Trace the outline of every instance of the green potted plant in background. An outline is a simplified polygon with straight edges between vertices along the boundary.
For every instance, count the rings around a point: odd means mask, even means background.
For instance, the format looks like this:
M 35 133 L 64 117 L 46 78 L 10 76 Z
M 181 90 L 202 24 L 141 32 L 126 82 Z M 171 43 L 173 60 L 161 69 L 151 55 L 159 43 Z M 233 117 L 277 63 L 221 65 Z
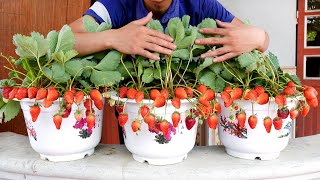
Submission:
M 110 83 L 114 83 L 121 80 L 114 77 L 119 73 L 114 72 L 108 64 L 109 63 L 107 53 L 102 53 L 84 57 L 75 57 L 79 54 L 72 49 L 75 42 L 75 38 L 70 28 L 66 24 L 59 32 L 53 31 L 49 32 L 46 37 L 36 32 L 32 32 L 30 37 L 18 34 L 13 36 L 13 41 L 16 47 L 16 53 L 19 58 L 7 57 L 1 54 L 1 60 L 6 60 L 8 65 L 3 67 L 9 70 L 8 79 L 3 79 L 0 83 L 2 90 L 0 104 L 0 113 L 4 115 L 4 121 L 6 122 L 14 118 L 18 113 L 20 109 L 20 104 L 23 112 L 31 146 L 35 151 L 39 153 L 42 159 L 47 159 L 51 161 L 68 161 L 82 158 L 86 155 L 91 155 L 101 138 L 102 123 L 103 117 L 103 105 L 104 101 L 101 93 L 106 86 Z M 110 28 L 107 24 L 103 23 L 94 30 L 101 31 Z

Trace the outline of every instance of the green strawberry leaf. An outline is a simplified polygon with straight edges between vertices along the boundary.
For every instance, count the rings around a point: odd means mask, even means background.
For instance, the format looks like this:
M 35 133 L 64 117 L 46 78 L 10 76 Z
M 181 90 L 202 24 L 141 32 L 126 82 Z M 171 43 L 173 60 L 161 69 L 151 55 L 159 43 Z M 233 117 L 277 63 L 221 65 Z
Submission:
M 188 49 L 177 49 L 173 51 L 172 56 L 172 57 L 179 58 L 183 60 L 189 60 L 190 52 Z
M 112 25 L 111 25 L 107 23 L 104 22 L 100 24 L 96 30 L 96 32 L 100 32 L 108 30 L 112 28 Z
M 184 28 L 188 28 L 189 26 L 190 20 L 190 16 L 189 15 L 185 15 L 182 17 L 182 21 Z
M 109 86 L 111 84 L 116 84 L 120 82 L 121 78 L 121 74 L 117 71 L 104 71 L 92 70 L 91 77 L 90 76 L 90 81 L 97 86 Z
M 26 36 L 19 34 L 17 34 L 13 36 L 13 42 L 16 47 L 17 47 L 15 51 L 17 55 L 18 55 L 22 58 L 37 58 L 38 56 L 38 44 L 34 38 Z
M 66 52 L 70 50 L 74 47 L 75 43 L 75 37 L 71 29 L 68 25 L 64 25 L 60 31 L 58 37 L 58 39 L 56 47 L 54 52 L 58 52 L 61 51 Z
M 7 104 L 3 105 L 2 106 L 0 110 L 0 116 L 3 116 L 4 114 L 4 122 L 7 122 L 15 118 L 18 114 L 20 110 L 20 103 L 18 101 L 14 101 L 10 100 Z M 2 119 L 0 119 L 0 123 L 2 123 Z
M 142 77 L 142 82 L 149 83 L 153 81 L 154 79 L 153 69 L 152 68 L 148 68 L 144 70 Z
M 74 77 L 75 76 L 81 76 L 81 75 L 83 71 L 83 66 L 80 60 L 71 60 L 65 63 L 65 69 L 68 74 Z
M 83 18 L 83 23 L 84 27 L 87 32 L 97 32 L 98 25 L 96 21 L 91 17 L 87 15 L 86 14 Z
M 151 29 L 155 30 L 159 32 L 163 32 L 164 31 L 163 27 L 160 22 L 159 20 L 152 20 L 145 26 Z
M 118 52 L 118 51 L 112 50 L 114 51 L 110 51 L 95 67 L 95 69 L 103 71 L 109 71 L 116 70 L 119 65 L 121 57 L 121 53 Z

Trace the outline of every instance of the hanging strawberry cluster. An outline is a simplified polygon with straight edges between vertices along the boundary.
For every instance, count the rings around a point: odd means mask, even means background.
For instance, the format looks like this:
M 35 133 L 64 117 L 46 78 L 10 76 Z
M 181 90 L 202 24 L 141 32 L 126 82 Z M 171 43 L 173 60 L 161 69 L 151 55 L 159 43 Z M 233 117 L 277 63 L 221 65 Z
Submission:
M 276 130 L 282 130 L 283 120 L 289 117 L 293 120 L 301 113 L 302 117 L 304 117 L 308 114 L 310 107 L 314 107 L 318 106 L 318 98 L 317 100 L 318 93 L 313 87 L 309 86 L 298 86 L 292 81 L 288 81 L 285 87 L 281 90 L 273 97 L 275 102 L 278 106 L 277 112 L 277 116 L 272 118 L 268 116 L 263 119 L 263 123 L 265 128 L 269 134 L 273 125 Z M 257 116 L 253 114 L 247 119 L 247 114 L 242 108 L 238 109 L 238 105 L 234 101 L 242 99 L 243 100 L 249 100 L 253 103 L 256 103 L 260 105 L 264 105 L 270 103 L 270 99 L 269 95 L 263 86 L 258 85 L 251 89 L 247 87 L 243 92 L 242 88 L 227 86 L 221 94 L 221 97 L 224 103 L 224 106 L 231 109 L 231 111 L 236 111 L 235 117 L 231 117 L 230 119 L 237 119 L 239 128 L 245 128 L 245 124 L 246 120 L 252 130 L 256 127 L 258 120 Z M 287 105 L 288 99 L 298 99 L 298 106 L 293 108 L 289 110 Z M 253 112 L 255 111 L 252 109 Z
M 191 87 L 178 87 L 174 90 L 174 94 L 172 97 L 167 89 L 152 89 L 147 94 L 146 98 L 153 100 L 152 106 L 145 105 L 142 100 L 146 97 L 144 92 L 135 90 L 134 88 L 121 87 L 119 90 L 119 98 L 125 98 L 135 100 L 135 102 L 140 104 L 139 112 L 141 119 L 134 119 L 131 125 L 133 132 L 137 132 L 140 130 L 142 121 L 147 124 L 149 131 L 162 132 L 164 136 L 167 136 L 171 125 L 173 128 L 177 128 L 181 120 L 181 115 L 179 111 L 181 105 L 181 101 L 187 100 L 195 107 L 185 112 L 186 116 L 184 120 L 188 130 L 192 129 L 196 122 L 196 118 L 201 119 L 199 121 L 206 120 L 210 128 L 216 129 L 218 122 L 218 118 L 217 114 L 221 113 L 221 105 L 217 102 L 216 98 L 215 93 L 212 89 L 208 89 L 205 85 L 201 84 L 195 90 Z M 176 109 L 171 115 L 172 124 L 165 119 L 156 115 L 156 108 L 160 108 L 165 107 L 166 109 L 166 104 L 170 102 L 170 99 L 172 106 Z M 125 106 L 126 102 L 123 102 L 119 100 L 116 104 L 116 111 L 119 113 L 118 118 L 119 123 L 121 127 L 124 127 L 128 120 L 128 115 L 125 111 Z

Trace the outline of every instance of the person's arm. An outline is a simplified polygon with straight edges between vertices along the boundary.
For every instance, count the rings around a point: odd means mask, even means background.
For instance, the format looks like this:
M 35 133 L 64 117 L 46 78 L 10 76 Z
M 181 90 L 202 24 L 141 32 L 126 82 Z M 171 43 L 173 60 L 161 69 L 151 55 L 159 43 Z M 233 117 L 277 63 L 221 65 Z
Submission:
M 199 39 L 196 40 L 196 44 L 200 44 L 204 45 L 205 44 L 215 45 L 219 44 L 224 46 L 218 49 L 202 54 L 201 56 L 202 58 L 211 57 L 216 57 L 213 62 L 220 62 L 241 55 L 242 53 L 249 52 L 255 49 L 259 50 L 263 52 L 267 50 L 269 43 L 269 37 L 267 33 L 263 29 L 245 24 L 237 18 L 235 17 L 231 23 L 223 22 L 217 20 L 217 24 L 219 28 L 204 28 L 200 30 L 201 33 L 206 34 L 216 35 L 220 35 L 220 37 L 214 37 Z
M 146 27 L 145 26 L 152 18 L 152 13 L 149 13 L 146 17 L 139 20 L 134 21 L 123 27 L 119 29 L 113 29 L 101 32 L 93 33 L 86 32 L 83 26 L 82 22 L 83 18 L 77 20 L 70 24 L 70 26 L 75 35 L 76 39 L 76 43 L 74 49 L 81 55 L 85 55 L 97 52 L 108 49 L 115 49 L 122 53 L 129 54 L 141 55 L 156 60 L 161 59 L 150 52 L 158 52 L 164 54 L 171 54 L 173 49 L 177 47 L 172 43 L 173 39 L 169 36 Z

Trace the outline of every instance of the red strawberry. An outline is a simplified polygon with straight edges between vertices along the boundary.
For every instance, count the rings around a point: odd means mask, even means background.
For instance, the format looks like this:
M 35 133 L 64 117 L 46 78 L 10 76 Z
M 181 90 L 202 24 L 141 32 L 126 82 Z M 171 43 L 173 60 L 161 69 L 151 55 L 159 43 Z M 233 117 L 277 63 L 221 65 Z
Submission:
M 224 102 L 224 106 L 227 108 L 233 104 L 233 100 L 231 98 L 228 102 Z
M 145 106 L 141 106 L 140 109 L 140 113 L 142 117 L 143 118 L 147 116 L 150 112 L 150 110 L 148 106 L 144 105 Z
M 125 127 L 124 126 L 126 123 L 128 119 L 128 114 L 126 113 L 120 113 L 118 117 L 119 124 L 121 127 Z
M 228 94 L 228 93 L 224 91 L 224 92 L 221 93 L 221 97 L 224 102 L 230 102 L 232 100 L 230 94 Z
M 74 100 L 74 95 L 71 91 L 67 91 L 64 96 L 64 98 L 66 102 L 66 103 L 71 104 L 73 104 Z
M 258 97 L 258 95 L 257 91 L 253 89 L 254 90 L 250 90 L 245 97 L 247 100 L 257 101 Z
M 294 88 L 294 91 L 296 86 L 294 83 L 295 82 L 289 81 L 287 84 L 288 87 Z
M 131 126 L 133 131 L 134 132 L 140 131 L 141 126 L 141 122 L 140 121 L 136 119 L 137 120 L 132 121 L 132 122 Z
M 86 117 L 87 123 L 88 130 L 89 129 L 93 129 L 93 128 L 95 124 L 96 118 L 94 114 L 92 113 L 91 113 Z
M 65 109 L 62 115 L 61 114 L 62 118 L 68 118 L 71 112 L 71 109 Z
M 242 96 L 243 92 L 241 88 L 234 88 L 231 92 L 230 94 L 232 99 L 235 100 L 240 99 Z
M 265 130 L 266 128 L 267 133 L 270 133 L 273 122 L 271 118 L 269 117 L 265 117 L 264 120 L 263 124 L 264 123 Z
M 275 129 L 278 130 L 282 129 L 283 120 L 279 117 L 275 117 L 273 120 L 273 124 Z
M 171 116 L 174 128 L 175 127 L 177 127 L 180 121 L 181 117 L 180 118 L 180 113 L 176 111 L 174 112 L 173 112 L 172 116 Z
M 34 87 L 29 87 L 28 90 L 28 98 L 31 99 L 35 98 L 37 94 L 38 90 L 38 88 Z
M 204 99 L 208 101 L 210 101 L 214 100 L 215 96 L 215 93 L 212 89 L 208 89 L 203 95 Z
M 45 98 L 43 102 L 43 106 L 46 108 L 48 108 L 52 105 L 52 101 L 51 101 L 46 98 Z
M 86 110 L 86 115 L 87 117 L 90 113 L 95 114 L 95 110 L 94 109 L 88 110 L 90 109 Z
M 216 102 L 213 106 L 213 110 L 215 110 L 213 112 L 217 113 L 215 114 L 220 114 L 222 110 L 221 108 L 221 104 L 218 102 Z
M 75 95 L 75 103 L 78 104 L 79 104 L 83 101 L 84 97 L 84 93 L 81 91 L 77 91 Z
M 299 113 L 298 109 L 292 108 L 294 109 L 291 109 L 289 113 L 290 113 L 290 118 L 293 120 L 297 118 L 295 117 L 297 117 Z
M 232 91 L 233 90 L 231 86 L 227 86 L 224 88 L 224 92 L 226 92 L 230 94 Z
M 76 91 L 75 88 L 69 88 L 68 90 L 71 91 L 75 96 Z
M 257 103 L 261 105 L 267 104 L 269 101 L 269 95 L 266 93 L 262 93 L 258 96 L 257 101 Z
M 294 89 L 291 87 L 286 87 L 284 90 L 284 94 L 288 95 L 291 96 L 289 95 L 294 95 L 295 93 Z
M 167 89 L 163 89 L 160 91 L 161 95 L 165 97 L 165 99 L 168 99 L 169 97 L 169 91 Z
M 23 87 L 19 88 L 19 89 L 15 96 L 18 100 L 21 100 L 27 97 L 28 95 L 28 89 L 26 87 Z
M 92 109 L 92 100 L 90 99 L 86 99 L 84 103 L 84 107 L 88 110 Z
M 163 107 L 165 105 L 166 101 L 165 97 L 161 95 L 157 97 L 154 101 L 154 106 L 158 108 Z
M 43 88 L 41 88 L 37 91 L 36 100 L 40 100 L 46 98 L 47 96 L 47 90 Z
M 286 97 L 282 94 L 280 94 L 275 97 L 275 101 L 278 105 L 279 106 L 285 106 L 287 103 Z
M 197 107 L 198 111 L 201 116 L 205 118 L 206 117 L 208 117 L 212 112 L 213 114 L 213 108 L 210 106 L 205 106 L 201 104 L 198 104 Z
M 179 98 L 176 97 L 172 99 L 172 104 L 176 109 L 180 109 L 181 102 Z
M 142 91 L 138 91 L 135 95 L 135 101 L 138 103 L 142 101 L 143 101 L 144 97 L 144 93 Z
M 216 128 L 218 124 L 218 116 L 215 114 L 211 114 L 207 119 L 207 121 L 209 128 L 213 129 L 217 129 Z
M 304 105 L 303 107 L 302 105 L 302 109 L 301 113 L 302 117 L 307 117 L 305 116 L 309 113 L 310 107 L 308 105 Z
M 119 97 L 121 98 L 125 98 L 128 96 L 126 94 L 128 90 L 127 87 L 124 86 L 120 88 L 119 91 Z
M 304 91 L 304 97 L 307 99 L 313 99 L 317 98 L 318 92 L 312 87 L 307 87 Z
M 124 105 L 123 104 L 120 104 L 116 105 L 116 110 L 118 113 L 122 113 L 124 110 Z
M 209 101 L 205 99 L 205 98 L 203 95 L 198 98 L 198 99 L 201 104 L 207 107 L 211 106 L 210 105 Z
M 203 84 L 202 84 L 198 86 L 197 89 L 201 94 L 205 93 L 207 91 L 207 87 Z
M 59 92 L 55 89 L 57 88 L 51 87 L 48 88 L 47 99 L 50 101 L 54 101 L 58 99 L 59 97 Z
M 241 108 L 240 111 L 236 113 L 236 119 L 237 117 L 239 127 L 244 128 L 245 126 L 246 118 L 246 114 Z
M 11 92 L 9 94 L 9 99 L 12 100 L 14 99 L 19 89 L 20 88 L 13 88 Z
M 278 117 L 280 117 L 282 119 L 286 119 L 288 117 L 289 113 L 289 109 L 286 107 L 282 107 L 278 109 L 277 112 Z
M 251 129 L 254 129 L 256 126 L 258 121 L 258 117 L 257 119 L 256 115 L 251 115 L 248 120 L 249 125 Z
M 102 96 L 100 92 L 96 89 L 92 89 L 94 90 L 91 90 L 90 94 L 90 98 L 94 101 L 102 101 Z
M 9 94 L 12 90 L 13 88 L 8 86 L 4 86 L 6 87 L 3 87 L 2 92 L 3 98 L 8 99 L 9 99 Z
M 314 99 L 306 99 L 307 104 L 311 107 L 317 107 L 318 105 L 318 99 L 316 98 L 312 98 Z
M 186 87 L 185 90 L 186 92 L 188 97 L 192 98 L 193 96 L 193 89 L 190 87 Z
M 257 92 L 258 96 L 263 93 L 265 92 L 264 87 L 258 85 L 258 86 L 255 87 L 255 91 Z
M 61 126 L 62 120 L 62 116 L 59 114 L 55 114 L 57 115 L 54 115 L 53 119 L 54 125 L 55 123 L 56 129 L 58 129 L 59 130 Z
M 196 120 L 191 116 L 187 116 L 185 120 L 185 123 L 188 130 L 192 129 L 196 122 Z
M 169 122 L 165 120 L 164 120 L 160 122 L 160 129 L 164 136 L 166 136 L 168 134 L 169 126 Z
M 72 104 L 70 104 L 64 101 L 65 105 L 65 107 L 67 110 L 71 110 L 72 108 Z
M 233 104 L 232 108 L 237 111 L 239 108 L 240 107 L 236 104 Z
M 98 108 L 96 109 L 102 110 L 103 108 L 103 101 L 101 100 L 96 100 L 95 102 L 94 100 L 94 105 Z
M 136 89 L 132 88 L 130 88 L 127 92 L 127 98 L 131 99 L 135 99 L 136 93 L 137 93 Z
M 177 88 L 176 88 L 174 92 L 175 96 L 176 97 L 182 99 L 186 99 L 188 97 L 186 92 L 184 88 L 180 87 L 179 87 Z
M 150 92 L 150 97 L 153 101 L 154 100 L 159 96 L 161 95 L 160 91 L 156 89 L 152 89 Z
M 33 122 L 37 122 L 36 121 L 39 115 L 41 110 L 38 104 L 34 104 L 32 107 L 31 105 L 29 111 Z
M 74 116 L 77 121 L 81 121 L 83 117 L 82 112 L 80 110 L 76 110 L 76 113 L 75 111 Z
M 151 130 L 154 128 L 156 120 L 155 115 L 151 114 L 149 114 L 144 118 L 144 122 L 148 124 L 148 129 Z

